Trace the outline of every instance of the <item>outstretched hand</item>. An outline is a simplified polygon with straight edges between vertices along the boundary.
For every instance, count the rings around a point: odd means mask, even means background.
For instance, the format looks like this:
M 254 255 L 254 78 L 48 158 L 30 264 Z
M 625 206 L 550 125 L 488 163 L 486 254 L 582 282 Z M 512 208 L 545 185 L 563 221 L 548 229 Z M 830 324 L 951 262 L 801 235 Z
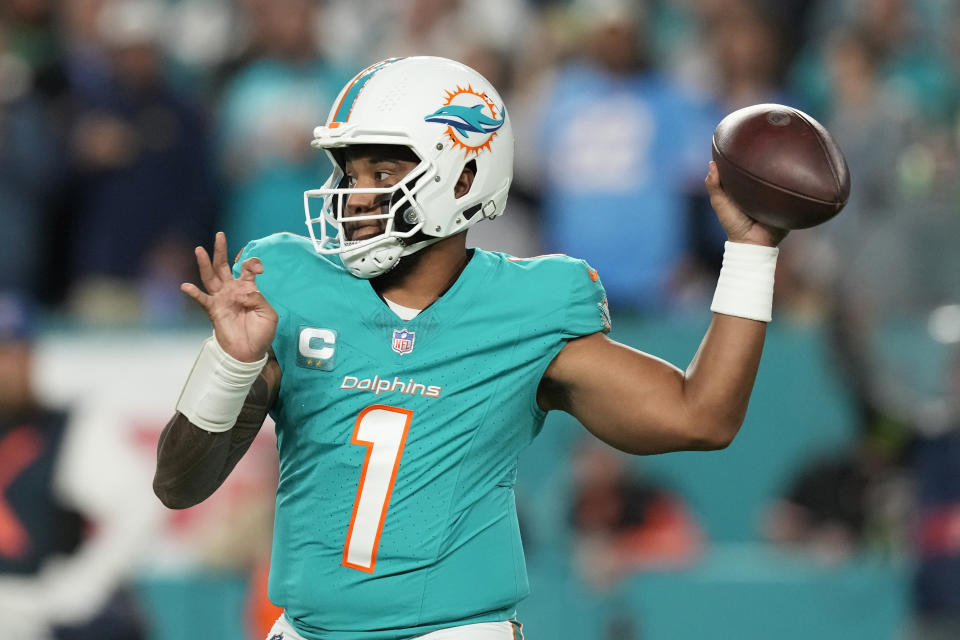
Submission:
M 711 204 L 730 241 L 735 242 L 772 246 L 776 246 L 787 235 L 788 231 L 759 223 L 743 213 L 724 191 L 720 183 L 719 175 L 716 163 L 711 161 L 708 175 L 705 180 L 705 184 L 709 193 Z
M 226 239 L 223 232 L 218 232 L 215 239 L 214 252 L 212 261 L 204 247 L 197 247 L 195 251 L 201 280 L 206 292 L 191 283 L 181 283 L 181 290 L 196 301 L 206 312 L 213 326 L 217 341 L 226 353 L 240 361 L 252 362 L 262 359 L 269 348 L 274 336 L 278 319 L 277 313 L 258 290 L 256 284 L 256 276 L 264 272 L 263 263 L 257 258 L 249 258 L 242 263 L 240 278 L 234 278 L 227 259 Z

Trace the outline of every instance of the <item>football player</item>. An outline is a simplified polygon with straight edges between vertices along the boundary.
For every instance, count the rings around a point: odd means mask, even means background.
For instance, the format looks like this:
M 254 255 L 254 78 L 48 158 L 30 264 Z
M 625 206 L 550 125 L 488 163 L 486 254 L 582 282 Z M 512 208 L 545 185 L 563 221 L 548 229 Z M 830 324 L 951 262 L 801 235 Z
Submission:
M 269 412 L 276 424 L 280 469 L 269 594 L 285 611 L 270 635 L 287 639 L 504 639 L 521 637 L 514 609 L 528 591 L 513 492 L 519 454 L 537 435 L 549 410 L 566 410 L 602 440 L 623 451 L 638 454 L 725 447 L 736 434 L 746 412 L 770 315 L 777 242 L 784 233 L 755 224 L 726 199 L 712 165 L 705 183 L 729 238 L 709 330 L 686 371 L 607 338 L 611 320 L 598 274 L 583 260 L 557 255 L 526 259 L 465 247 L 465 232 L 472 224 L 503 214 L 512 175 L 514 139 L 509 115 L 496 89 L 472 69 L 448 59 L 416 57 L 384 60 L 362 71 L 340 92 L 325 124 L 315 128 L 313 146 L 328 154 L 335 168 L 324 187 L 304 193 L 309 238 L 280 233 L 248 244 L 230 270 L 224 234 L 217 234 L 212 257 L 196 248 L 203 290 L 187 283 L 181 288 L 209 314 L 215 335 L 206 341 L 159 443 L 155 492 L 171 508 L 186 508 L 211 496 L 246 450 Z

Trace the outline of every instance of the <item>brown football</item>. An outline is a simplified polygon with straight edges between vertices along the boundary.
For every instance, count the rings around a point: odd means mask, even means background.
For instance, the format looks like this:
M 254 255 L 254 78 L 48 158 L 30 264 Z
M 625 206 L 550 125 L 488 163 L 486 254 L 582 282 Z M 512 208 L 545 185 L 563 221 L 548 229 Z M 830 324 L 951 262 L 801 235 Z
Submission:
M 812 117 L 794 108 L 776 104 L 759 104 L 732 112 L 719 123 L 714 132 L 712 147 L 723 189 L 746 214 L 759 222 L 783 229 L 801 229 L 821 224 L 836 215 L 846 203 L 850 192 L 850 176 L 844 156 L 828 131 Z

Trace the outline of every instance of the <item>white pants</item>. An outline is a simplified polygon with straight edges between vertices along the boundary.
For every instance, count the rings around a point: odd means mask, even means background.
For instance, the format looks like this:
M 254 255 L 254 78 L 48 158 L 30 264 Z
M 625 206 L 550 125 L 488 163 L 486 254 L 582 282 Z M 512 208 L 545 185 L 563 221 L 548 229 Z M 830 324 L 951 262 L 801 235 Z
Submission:
M 417 636 L 416 640 L 522 640 L 523 636 L 520 630 L 520 625 L 507 621 L 470 624 L 438 630 L 421 636 Z M 270 631 L 266 640 L 306 640 L 298 634 L 282 614 Z

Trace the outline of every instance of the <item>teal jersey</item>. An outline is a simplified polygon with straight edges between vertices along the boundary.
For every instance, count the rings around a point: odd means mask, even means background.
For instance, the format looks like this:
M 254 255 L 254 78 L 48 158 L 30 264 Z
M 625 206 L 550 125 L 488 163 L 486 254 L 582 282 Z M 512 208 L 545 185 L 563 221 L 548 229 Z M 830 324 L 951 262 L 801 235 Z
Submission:
M 521 259 L 477 249 L 451 289 L 414 319 L 405 322 L 392 312 L 367 281 L 353 277 L 338 262 L 316 254 L 310 240 L 284 232 L 249 244 L 240 255 L 234 271 L 246 257 L 259 256 L 266 270 L 257 279 L 259 289 L 280 315 L 273 348 L 283 373 L 279 395 L 271 414 L 275 421 L 280 465 L 269 594 L 304 638 L 346 640 L 393 640 L 461 624 L 510 619 L 528 588 L 513 491 L 519 454 L 540 431 L 546 414 L 536 404 L 537 387 L 546 368 L 568 339 L 610 329 L 605 294 L 596 273 L 585 262 L 562 256 Z

